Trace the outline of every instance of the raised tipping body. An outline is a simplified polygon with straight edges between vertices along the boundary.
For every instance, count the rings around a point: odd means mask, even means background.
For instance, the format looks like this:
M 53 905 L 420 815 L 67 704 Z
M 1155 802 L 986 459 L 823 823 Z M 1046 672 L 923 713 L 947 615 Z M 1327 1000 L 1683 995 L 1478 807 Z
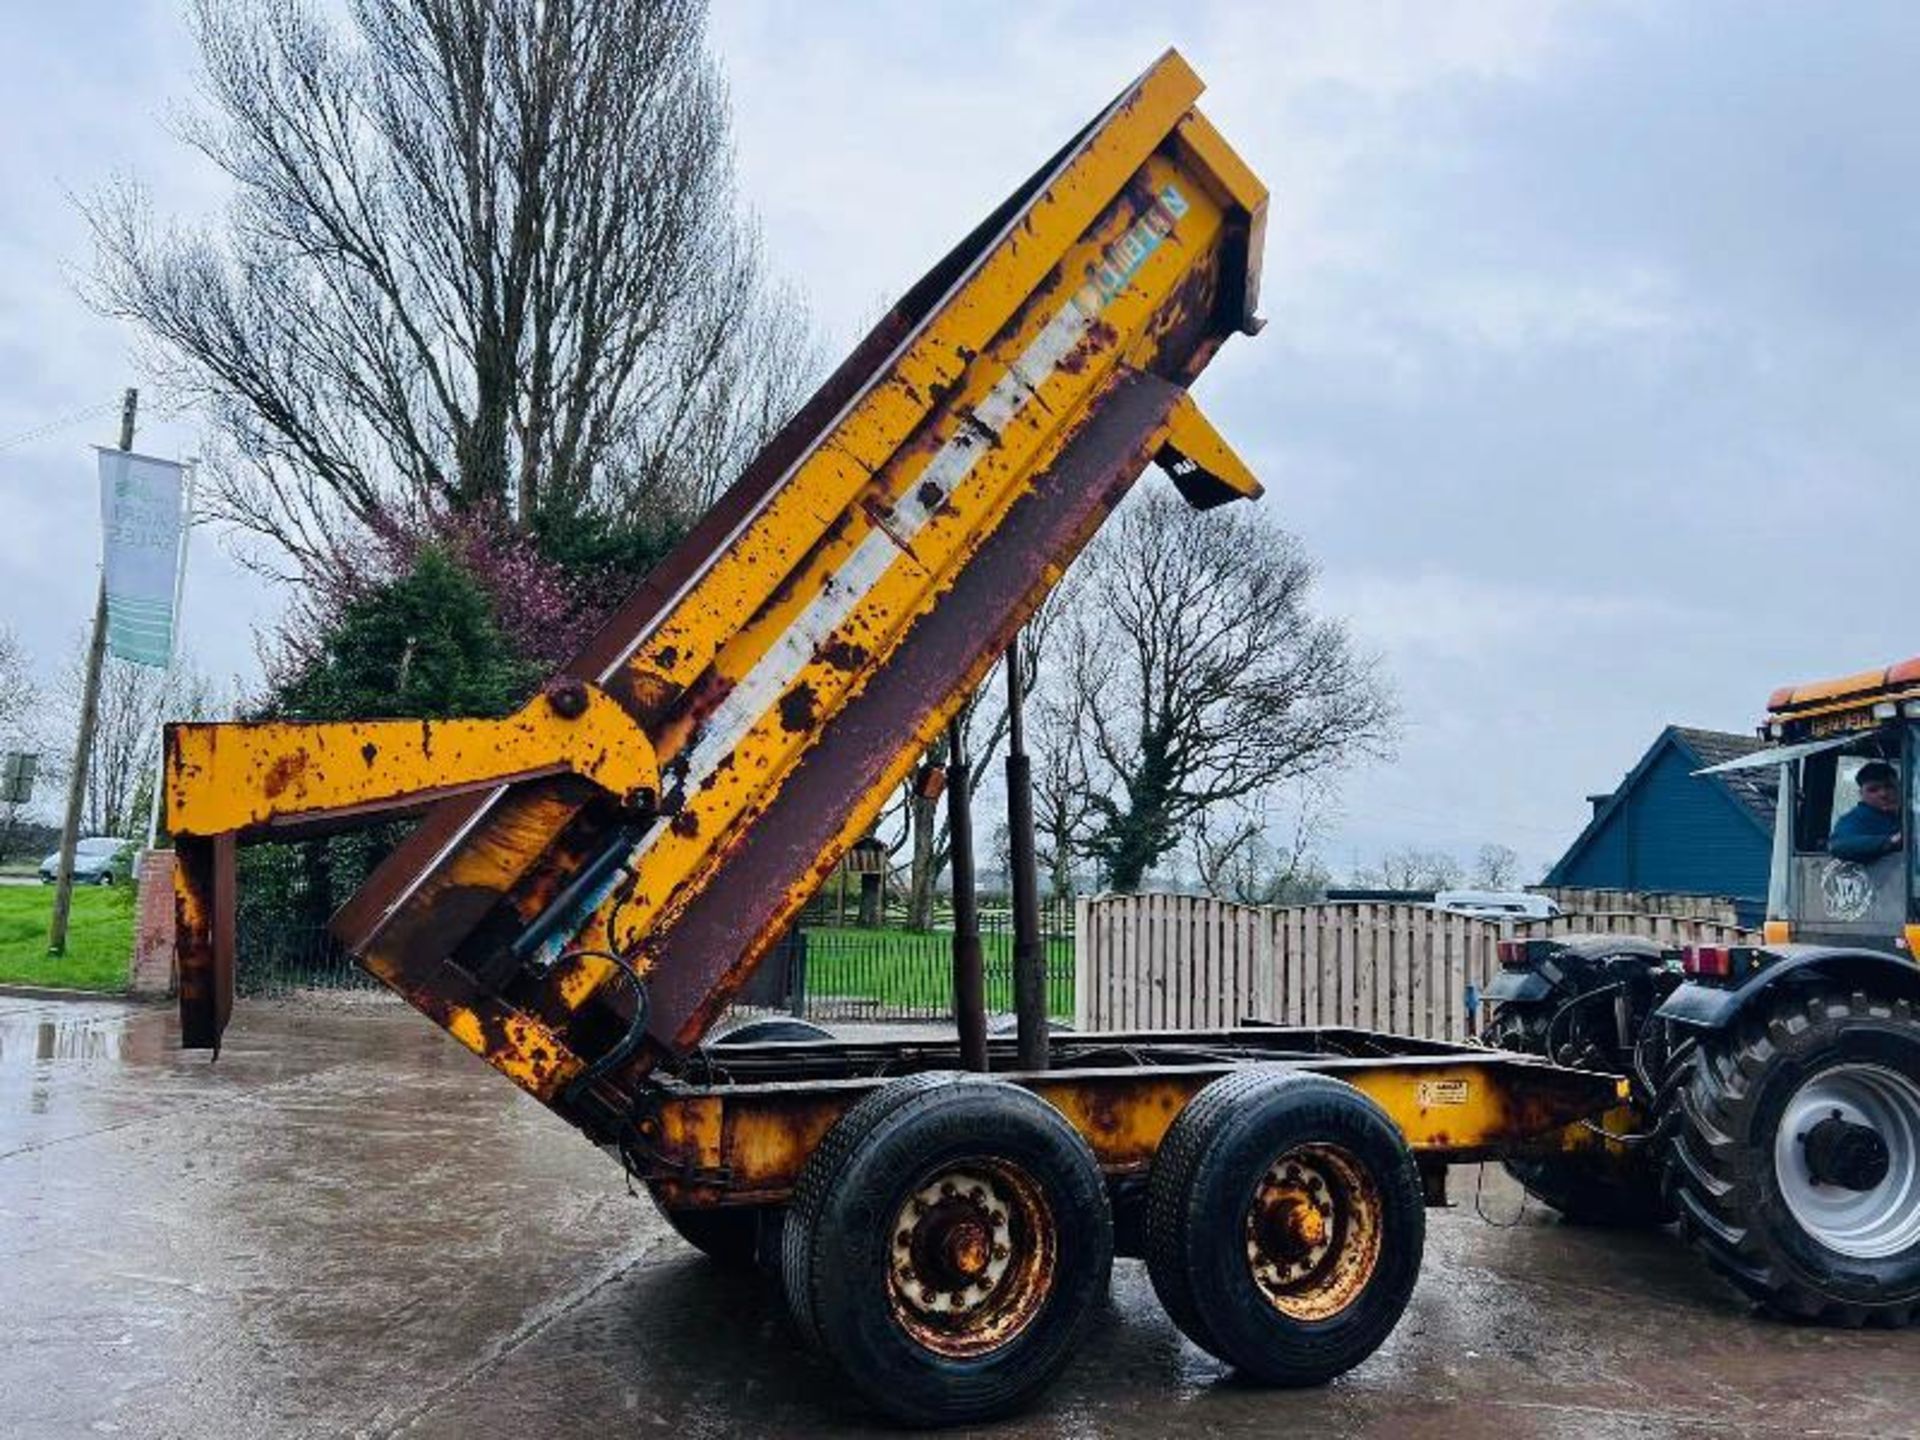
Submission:
M 1196 505 L 1258 490 L 1184 392 L 1228 334 L 1252 327 L 1265 191 L 1192 105 L 1202 87 L 1182 59 L 1169 53 L 917 284 L 567 670 L 611 697 L 644 733 L 663 774 L 658 807 L 644 819 L 574 773 L 514 781 L 438 805 L 336 919 L 335 930 L 366 967 L 541 1099 L 549 1101 L 629 1027 L 636 1001 L 622 967 L 647 985 L 645 1035 L 622 1069 L 627 1081 L 696 1042 L 1100 523 L 1157 455 Z M 205 793 L 174 783 L 168 813 L 175 834 L 197 834 Z M 225 983 L 188 955 L 182 974 L 194 1005 L 217 1006 Z M 200 1016 L 188 1031 L 201 1038 L 216 1028 Z
M 710 1032 L 744 982 L 1147 465 L 1157 461 L 1196 509 L 1259 493 L 1259 485 L 1194 407 L 1186 388 L 1231 333 L 1252 332 L 1266 191 L 1193 107 L 1199 81 L 1171 52 L 1129 88 L 909 292 L 545 693 L 509 720 L 169 728 L 166 814 L 176 841 L 182 1018 L 187 1044 L 216 1047 L 232 1006 L 234 845 L 424 809 L 421 822 L 333 922 L 364 966 L 495 1067 L 618 1156 L 687 1240 L 715 1258 L 778 1268 L 794 1320 L 875 1407 L 912 1423 L 982 1420 L 1025 1404 L 1057 1373 L 1096 1309 L 1116 1247 L 1144 1255 L 1168 1311 L 1197 1344 L 1268 1384 L 1315 1384 L 1365 1359 L 1397 1321 L 1419 1268 L 1424 1212 L 1448 1161 L 1583 1140 L 1579 1122 L 1618 1101 L 1618 1081 L 1488 1052 L 1350 1032 L 1258 1028 L 1194 1035 L 1054 1036 L 1045 1074 L 961 1075 L 953 1043 L 769 1042 Z

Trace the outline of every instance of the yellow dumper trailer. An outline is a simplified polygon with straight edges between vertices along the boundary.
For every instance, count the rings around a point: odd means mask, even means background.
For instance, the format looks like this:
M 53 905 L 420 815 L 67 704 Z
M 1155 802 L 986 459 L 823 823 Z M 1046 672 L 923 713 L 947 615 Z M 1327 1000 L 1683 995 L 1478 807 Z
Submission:
M 1920 801 L 1914 778 L 1920 735 L 1920 658 L 1861 673 L 1775 691 L 1759 731 L 1767 746 L 1713 768 L 1772 795 L 1776 819 L 1763 943 L 1699 945 L 1671 953 L 1632 935 L 1504 944 L 1488 1037 L 1516 1050 L 1632 1077 L 1632 1103 L 1606 1120 L 1614 1139 L 1587 1150 L 1513 1158 L 1509 1166 L 1534 1193 L 1575 1220 L 1658 1224 L 1672 1219 L 1711 1265 L 1764 1307 L 1787 1317 L 1850 1325 L 1907 1325 L 1920 1313 L 1920 872 L 1912 839 Z
M 730 1001 L 1145 467 L 1157 461 L 1196 509 L 1257 495 L 1259 487 L 1193 405 L 1186 389 L 1230 336 L 1253 333 L 1266 190 L 1197 109 L 1198 78 L 1171 52 L 1135 81 L 910 290 L 577 658 L 509 719 L 170 726 L 165 801 L 177 849 L 178 964 L 185 1044 L 217 1048 L 233 996 L 235 847 L 414 812 L 419 823 L 334 920 L 334 931 L 366 969 L 619 1161 L 688 1240 L 722 1261 L 763 1264 L 778 1274 L 795 1323 L 875 1409 L 915 1424 L 980 1420 L 1022 1406 L 1058 1373 L 1096 1313 L 1115 1252 L 1145 1254 L 1158 1295 L 1186 1335 L 1258 1382 L 1321 1383 L 1366 1358 L 1397 1323 L 1421 1262 L 1424 1210 L 1451 1162 L 1560 1146 L 1622 1095 L 1622 1081 L 1498 1052 L 1326 1028 L 1033 1036 L 1024 1069 L 1012 1041 L 985 1042 L 976 994 L 958 996 L 961 1039 L 842 1043 L 789 1021 L 719 1034 Z

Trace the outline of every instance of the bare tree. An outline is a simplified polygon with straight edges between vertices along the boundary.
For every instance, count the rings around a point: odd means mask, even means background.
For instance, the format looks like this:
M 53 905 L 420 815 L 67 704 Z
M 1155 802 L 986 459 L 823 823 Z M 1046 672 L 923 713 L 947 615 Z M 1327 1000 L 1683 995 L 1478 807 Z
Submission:
M 1251 904 L 1276 905 L 1308 903 L 1323 897 L 1330 876 L 1314 851 L 1326 828 L 1325 788 L 1308 782 L 1298 786 L 1289 823 L 1283 825 L 1262 810 L 1241 804 L 1218 807 L 1197 817 L 1190 842 L 1198 878 L 1209 895 Z
M 1093 697 L 1075 681 L 1078 671 L 1055 653 L 1059 673 L 1042 673 L 1035 687 L 1030 725 L 1037 858 L 1046 873 L 1049 897 L 1059 902 L 1075 894 L 1075 863 L 1087 855 L 1096 824 L 1088 740 L 1091 728 L 1087 713 Z
M 83 834 L 138 839 L 145 836 L 159 763 L 161 726 L 167 721 L 208 718 L 216 708 L 213 689 L 206 677 L 186 661 L 170 672 L 110 657 L 103 661 L 93 743 L 82 810 Z M 60 682 L 61 697 L 69 711 L 77 715 L 85 668 L 85 643 L 76 649 Z
M 1132 891 L 1209 809 L 1258 797 L 1288 782 L 1329 773 L 1362 756 L 1382 754 L 1394 731 L 1394 706 L 1373 662 L 1355 651 L 1342 625 L 1310 609 L 1314 569 L 1295 538 L 1241 506 L 1195 517 L 1170 490 L 1155 487 L 1135 500 L 1095 541 L 1084 558 L 1083 597 L 1063 631 L 1062 656 L 1086 731 L 1091 832 L 1085 847 L 1115 890 Z
M 1490 890 L 1508 890 L 1519 882 L 1519 856 L 1509 847 L 1495 842 L 1481 845 L 1476 854 L 1471 873 L 1471 880 L 1475 887 Z
M 1459 886 L 1464 876 L 1463 868 L 1456 857 L 1446 851 L 1428 850 L 1410 846 L 1388 852 L 1382 856 L 1377 866 L 1357 871 L 1354 878 L 1357 883 L 1386 889 L 1408 891 L 1437 891 Z
M 40 692 L 34 679 L 30 659 L 10 628 L 0 625 L 0 754 L 17 753 L 35 755 L 38 765 L 37 778 L 41 783 L 52 779 L 57 767 L 48 764 L 50 746 Z M 8 793 L 0 792 L 0 860 L 8 856 L 17 828 L 28 819 L 33 806 L 32 795 L 16 800 Z
M 224 441 L 211 454 L 212 512 L 261 538 L 300 575 L 322 571 L 368 533 L 449 513 L 497 512 L 535 533 L 581 521 L 671 518 L 700 507 L 787 414 L 812 368 L 798 307 L 764 282 L 757 239 L 734 203 L 724 82 L 704 48 L 705 0 L 346 0 L 341 8 L 298 0 L 192 0 L 206 100 L 181 133 L 232 179 L 236 198 L 222 232 L 159 226 L 136 187 L 110 189 L 86 207 L 98 249 L 97 303 L 144 328 L 171 382 L 208 406 Z
M 31 721 L 39 706 L 38 691 L 33 679 L 29 657 L 10 628 L 0 624 L 0 742 L 11 742 Z

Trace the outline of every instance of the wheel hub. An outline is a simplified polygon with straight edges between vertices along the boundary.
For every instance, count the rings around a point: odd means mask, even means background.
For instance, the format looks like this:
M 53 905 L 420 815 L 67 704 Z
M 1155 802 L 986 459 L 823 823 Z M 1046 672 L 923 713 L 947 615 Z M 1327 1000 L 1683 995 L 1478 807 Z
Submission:
M 1297 1320 L 1323 1319 L 1346 1307 L 1365 1287 L 1379 1255 L 1378 1197 L 1360 1164 L 1334 1145 L 1310 1145 L 1285 1152 L 1270 1165 L 1257 1185 L 1247 1216 L 1245 1244 L 1248 1263 L 1260 1289 L 1275 1308 Z
M 1806 1079 L 1787 1101 L 1774 1139 L 1774 1172 L 1780 1195 L 1797 1224 L 1818 1244 L 1844 1257 L 1873 1260 L 1902 1253 L 1920 1242 L 1920 1085 L 1903 1073 L 1872 1063 L 1844 1063 L 1824 1069 Z
M 1890 1151 L 1884 1139 L 1870 1127 L 1847 1120 L 1837 1108 L 1800 1137 L 1805 1145 L 1809 1177 L 1815 1185 L 1828 1185 L 1860 1193 L 1873 1190 L 1886 1178 L 1890 1167 Z
M 919 1346 L 950 1359 L 986 1355 L 1013 1341 L 1040 1315 L 1053 1289 L 1061 1239 L 1045 1190 L 1026 1168 L 1006 1157 L 990 1156 L 952 1162 L 917 1184 L 897 1207 L 889 1235 L 887 1287 L 894 1319 Z
M 1009 1231 L 1009 1202 L 989 1175 L 950 1170 L 915 1190 L 899 1213 L 894 1226 L 892 1262 L 896 1288 L 908 1307 L 928 1315 L 958 1315 L 984 1306 L 1004 1277 L 1012 1258 Z
M 1259 1226 L 1261 1245 L 1273 1256 L 1292 1265 L 1307 1260 L 1318 1250 L 1324 1249 L 1329 1233 L 1328 1221 L 1320 1206 L 1328 1203 L 1323 1197 L 1318 1203 L 1308 1191 L 1285 1182 L 1275 1183 L 1271 1172 L 1262 1194 Z

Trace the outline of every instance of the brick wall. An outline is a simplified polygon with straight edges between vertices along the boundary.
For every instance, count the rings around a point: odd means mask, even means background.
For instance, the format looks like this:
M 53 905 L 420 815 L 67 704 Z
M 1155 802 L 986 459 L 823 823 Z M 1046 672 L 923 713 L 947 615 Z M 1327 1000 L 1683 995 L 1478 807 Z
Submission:
M 170 849 L 151 849 L 141 853 L 138 870 L 138 893 L 132 961 L 131 992 L 136 995 L 165 996 L 173 993 L 175 915 L 173 882 L 174 854 Z

